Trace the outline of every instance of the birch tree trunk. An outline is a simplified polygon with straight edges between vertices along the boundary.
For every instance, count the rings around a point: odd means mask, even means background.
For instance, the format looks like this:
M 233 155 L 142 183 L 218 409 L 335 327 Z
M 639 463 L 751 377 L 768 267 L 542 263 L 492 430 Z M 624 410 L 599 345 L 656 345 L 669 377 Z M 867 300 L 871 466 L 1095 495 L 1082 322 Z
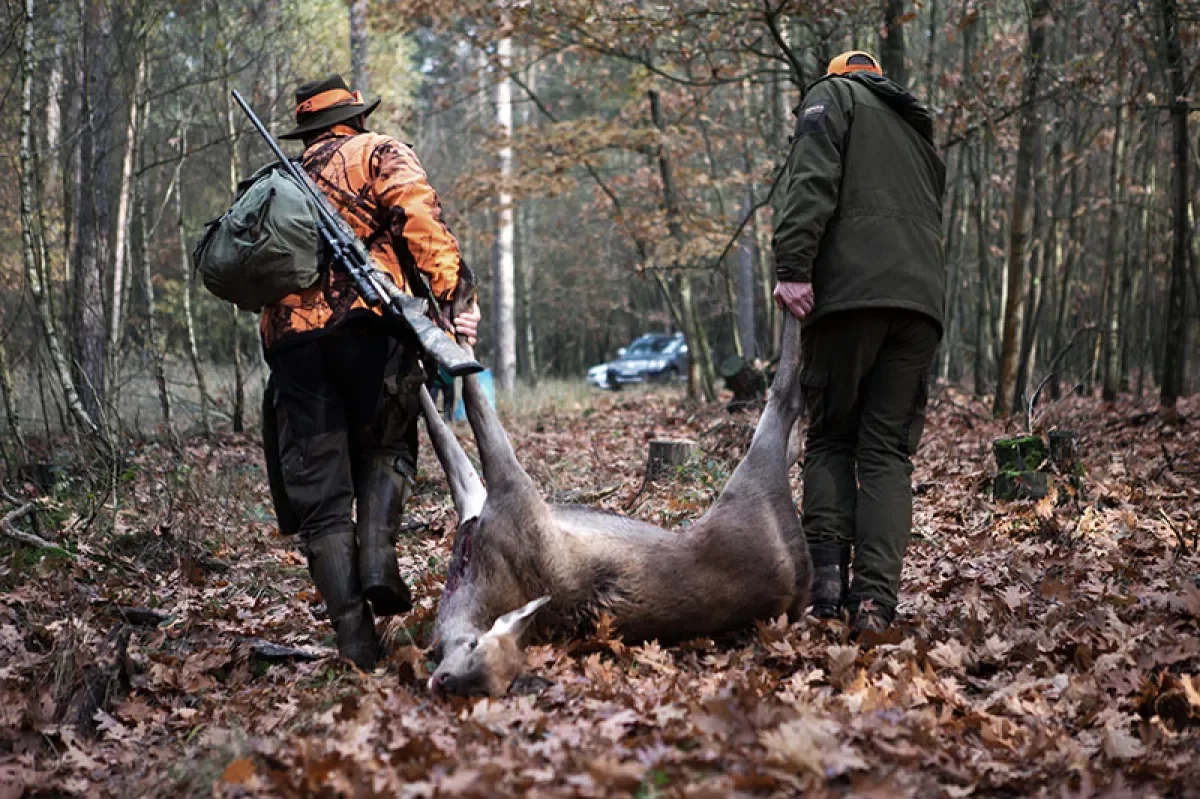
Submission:
M 187 148 L 187 128 L 185 123 L 180 132 L 178 159 L 176 165 L 176 182 L 178 189 L 175 196 L 176 210 L 176 223 L 183 294 L 183 304 L 187 352 L 196 382 L 198 391 L 202 427 L 206 436 L 212 435 L 212 427 L 208 405 L 208 393 L 205 376 L 201 364 L 198 351 L 192 298 L 193 294 L 194 274 L 190 264 L 184 220 L 183 193 L 183 169 Z
M 504 139 L 499 152 L 500 182 L 498 202 L 496 275 L 494 275 L 497 315 L 496 323 L 498 356 L 497 371 L 497 385 L 500 390 L 510 392 L 515 388 L 516 378 L 515 268 L 514 240 L 515 236 L 514 204 L 511 189 L 513 174 L 513 151 L 512 147 L 513 125 L 512 85 L 508 75 L 512 67 L 512 39 L 504 38 L 498 44 L 499 67 L 501 74 L 496 87 L 496 122 Z
M 351 0 L 349 7 L 349 18 L 352 83 L 351 89 L 360 91 L 365 98 L 369 91 L 369 38 L 367 14 L 368 10 L 368 0 Z
M 1027 212 L 1032 175 L 1033 150 L 1037 136 L 1038 112 L 1034 100 L 1041 77 L 1045 38 L 1045 28 L 1050 16 L 1049 0 L 1034 0 L 1031 9 L 1028 47 L 1022 97 L 1024 108 L 1022 113 L 1012 202 L 1009 220 L 1008 272 L 1000 364 L 993 412 L 998 418 L 1011 412 L 1010 399 L 1014 388 L 1017 356 L 1023 309 Z
M 133 202 L 133 175 L 139 135 L 139 116 L 146 66 L 145 46 L 139 46 L 139 53 L 125 134 L 116 217 L 115 240 L 110 260 L 111 298 L 107 350 L 109 359 L 107 374 L 110 384 L 106 393 L 110 397 L 116 392 L 124 316 L 124 306 L 126 279 L 126 266 L 129 261 L 130 245 L 129 232 L 132 226 L 131 209 Z

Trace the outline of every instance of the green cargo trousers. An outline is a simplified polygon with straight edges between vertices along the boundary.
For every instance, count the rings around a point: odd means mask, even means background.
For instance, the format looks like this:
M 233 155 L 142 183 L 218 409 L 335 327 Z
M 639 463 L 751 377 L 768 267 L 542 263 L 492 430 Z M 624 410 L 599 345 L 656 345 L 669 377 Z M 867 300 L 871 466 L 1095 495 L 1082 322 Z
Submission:
M 891 620 L 896 606 L 902 563 L 912 524 L 911 456 L 916 452 L 924 427 L 928 375 L 941 333 L 933 320 L 922 313 L 899 309 L 864 309 L 833 313 L 804 328 L 801 378 L 809 421 L 803 475 L 802 520 L 814 567 L 852 563 L 853 580 L 844 604 L 853 614 L 864 600 L 872 600 Z

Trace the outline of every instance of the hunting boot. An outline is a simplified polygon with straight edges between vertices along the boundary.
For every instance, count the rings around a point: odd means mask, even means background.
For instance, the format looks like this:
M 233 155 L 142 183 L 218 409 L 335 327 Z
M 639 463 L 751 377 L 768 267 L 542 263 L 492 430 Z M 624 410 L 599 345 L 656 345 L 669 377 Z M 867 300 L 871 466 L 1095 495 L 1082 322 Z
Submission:
M 306 543 L 305 548 L 310 573 L 317 588 L 326 604 L 328 616 L 335 631 L 339 653 L 365 671 L 373 669 L 379 657 L 379 643 L 371 611 L 364 600 L 359 578 L 355 537 L 351 530 L 321 536 Z
M 866 632 L 881 634 L 887 631 L 891 624 L 893 613 L 887 610 L 872 600 L 864 598 L 853 612 L 850 624 L 852 636 L 856 639 Z
M 811 615 L 817 618 L 828 619 L 840 618 L 849 585 L 850 548 L 839 548 L 838 563 L 814 567 L 812 581 Z
M 393 456 L 370 458 L 366 463 L 357 492 L 357 514 L 358 556 L 364 594 L 376 616 L 388 616 L 406 613 L 412 606 L 409 590 L 399 572 L 394 537 L 400 526 L 403 508 L 410 494 L 410 483 L 408 477 L 398 469 L 398 460 Z

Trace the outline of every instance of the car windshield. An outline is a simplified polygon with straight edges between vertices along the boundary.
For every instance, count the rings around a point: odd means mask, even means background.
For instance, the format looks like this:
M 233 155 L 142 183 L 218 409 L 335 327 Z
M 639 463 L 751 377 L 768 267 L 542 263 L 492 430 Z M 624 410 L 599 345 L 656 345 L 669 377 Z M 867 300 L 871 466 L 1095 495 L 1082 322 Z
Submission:
M 656 339 L 639 340 L 632 343 L 626 353 L 625 357 L 638 356 L 645 356 L 659 354 L 665 352 L 673 340 L 670 338 L 654 338 Z

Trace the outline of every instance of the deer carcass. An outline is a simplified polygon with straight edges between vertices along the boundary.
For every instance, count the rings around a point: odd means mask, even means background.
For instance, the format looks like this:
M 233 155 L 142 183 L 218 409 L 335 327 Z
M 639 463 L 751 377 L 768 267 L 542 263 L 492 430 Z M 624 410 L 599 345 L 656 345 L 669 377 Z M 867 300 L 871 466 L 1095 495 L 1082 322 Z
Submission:
M 459 519 L 449 571 L 435 625 L 435 658 L 441 657 L 429 687 L 436 694 L 504 694 L 524 667 L 523 644 L 528 640 L 568 639 L 585 634 L 604 612 L 612 616 L 624 640 L 681 640 L 735 629 L 786 613 L 798 619 L 808 603 L 812 567 L 789 485 L 788 469 L 799 449 L 792 432 L 801 410 L 799 322 L 786 314 L 782 358 L 748 452 L 708 512 L 684 530 L 674 532 L 598 509 L 548 504 L 519 463 L 504 429 L 474 376 L 465 378 L 464 405 L 477 444 L 486 488 L 426 391 L 421 393 L 424 413 L 434 449 L 447 475 Z

